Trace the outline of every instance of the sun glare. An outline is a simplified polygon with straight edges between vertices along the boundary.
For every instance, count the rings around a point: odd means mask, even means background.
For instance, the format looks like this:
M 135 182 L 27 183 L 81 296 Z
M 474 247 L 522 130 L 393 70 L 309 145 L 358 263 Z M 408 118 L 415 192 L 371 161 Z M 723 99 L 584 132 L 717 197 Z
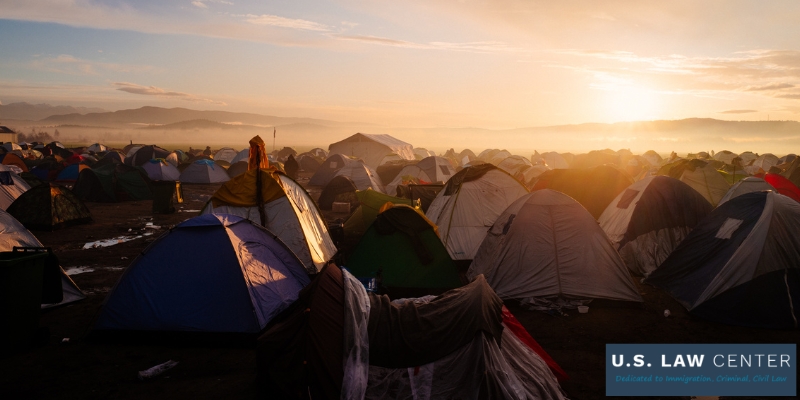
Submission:
M 648 88 L 637 86 L 630 86 L 626 85 L 613 88 L 606 91 L 604 98 L 605 103 L 603 108 L 605 112 L 605 116 L 609 122 L 635 121 L 657 119 L 659 110 L 658 94 Z

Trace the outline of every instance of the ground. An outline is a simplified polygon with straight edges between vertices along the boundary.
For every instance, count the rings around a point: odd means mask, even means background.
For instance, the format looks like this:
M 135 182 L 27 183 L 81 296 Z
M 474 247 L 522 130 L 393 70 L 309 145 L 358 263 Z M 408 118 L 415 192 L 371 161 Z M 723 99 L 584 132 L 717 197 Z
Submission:
M 170 214 L 152 214 L 152 201 L 113 203 L 87 203 L 94 220 L 91 224 L 68 227 L 54 232 L 33 232 L 43 244 L 53 248 L 65 269 L 83 267 L 93 270 L 72 276 L 75 281 L 88 296 L 86 300 L 42 312 L 40 325 L 49 329 L 49 340 L 32 349 L 20 349 L 20 353 L 0 360 L 0 384 L 3 399 L 62 399 L 144 399 L 206 398 L 249 399 L 257 396 L 255 349 L 246 347 L 205 346 L 170 344 L 140 344 L 134 338 L 112 342 L 98 342 L 87 339 L 104 299 L 131 261 L 149 244 L 170 227 L 197 214 L 219 185 L 183 185 L 185 202 L 177 205 L 178 212 Z M 753 329 L 716 324 L 694 318 L 666 294 L 655 288 L 639 285 L 645 301 L 643 306 L 627 307 L 594 303 L 587 314 L 570 313 L 566 316 L 556 316 L 529 310 L 510 302 L 509 308 L 537 341 L 572 378 L 561 385 L 572 399 L 592 399 L 605 397 L 605 344 L 610 343 L 797 343 L 800 336 L 797 331 Z M 138 381 L 137 372 L 170 360 L 179 361 L 178 365 L 162 375 L 146 381 Z M 145 236 L 109 247 L 84 248 L 85 243 L 122 236 L 137 236 L 153 232 Z M 326 212 L 329 221 L 345 216 Z M 670 317 L 664 317 L 664 309 L 672 311 Z M 301 185 L 308 177 L 300 177 Z M 320 193 L 313 190 L 312 197 Z

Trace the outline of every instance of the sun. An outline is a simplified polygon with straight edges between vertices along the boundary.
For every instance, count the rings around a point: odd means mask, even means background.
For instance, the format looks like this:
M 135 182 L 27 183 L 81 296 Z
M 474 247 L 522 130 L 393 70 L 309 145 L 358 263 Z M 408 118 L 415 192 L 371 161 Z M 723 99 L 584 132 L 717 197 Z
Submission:
M 620 85 L 605 90 L 602 108 L 607 120 L 611 122 L 636 121 L 658 119 L 660 105 L 658 93 L 646 87 L 631 85 Z

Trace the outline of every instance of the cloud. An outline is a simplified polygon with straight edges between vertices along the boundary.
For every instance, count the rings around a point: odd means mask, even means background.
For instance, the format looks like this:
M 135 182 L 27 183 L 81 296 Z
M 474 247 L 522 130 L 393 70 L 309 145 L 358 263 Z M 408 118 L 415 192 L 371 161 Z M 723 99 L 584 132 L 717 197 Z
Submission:
M 129 93 L 143 95 L 174 98 L 182 100 L 194 102 L 209 103 L 223 106 L 227 105 L 225 102 L 202 98 L 194 95 L 180 92 L 168 91 L 164 89 L 153 86 L 144 86 L 127 82 L 116 82 L 112 84 L 117 87 L 117 90 Z
M 144 65 L 109 63 L 77 58 L 71 55 L 64 54 L 54 57 L 38 57 L 30 64 L 32 68 L 40 70 L 71 75 L 99 75 L 105 71 L 124 73 L 142 73 L 155 71 L 155 67 Z
M 800 93 L 795 93 L 791 94 L 789 94 L 774 96 L 778 98 L 793 99 L 800 99 Z
M 750 110 L 744 109 L 742 110 L 730 110 L 719 112 L 721 114 L 741 114 L 752 113 L 759 112 L 756 110 Z
M 322 24 L 311 21 L 300 19 L 293 19 L 272 15 L 265 14 L 259 15 L 248 14 L 245 20 L 249 23 L 257 25 L 263 25 L 287 28 L 323 32 L 331 30 L 327 25 Z
M 208 7 L 206 4 L 200 1 L 192 1 L 191 4 L 198 8 L 207 9 Z
M 616 21 L 616 18 L 604 12 L 601 12 L 591 15 L 591 18 L 605 20 L 612 21 Z
M 785 83 L 780 83 L 778 84 L 771 84 L 760 86 L 750 86 L 744 89 L 746 91 L 761 91 L 778 90 L 788 88 L 792 88 L 796 85 Z
M 453 42 L 437 42 L 419 43 L 408 41 L 368 35 L 355 35 L 331 34 L 328 36 L 338 39 L 343 40 L 360 42 L 368 44 L 427 50 L 438 50 L 483 53 L 514 52 L 523 52 L 524 50 L 510 46 L 502 42 L 490 41 L 466 42 L 461 43 Z

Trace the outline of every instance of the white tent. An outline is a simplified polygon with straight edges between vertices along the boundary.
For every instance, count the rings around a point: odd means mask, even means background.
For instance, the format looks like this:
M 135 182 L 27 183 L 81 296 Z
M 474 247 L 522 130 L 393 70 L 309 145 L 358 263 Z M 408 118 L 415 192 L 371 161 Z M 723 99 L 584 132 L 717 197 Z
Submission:
M 179 180 L 185 183 L 215 183 L 226 182 L 230 180 L 230 178 L 223 167 L 215 164 L 212 160 L 201 159 L 196 161 L 187 167 L 180 175 Z
M 19 168 L 15 166 L 0 164 L 0 172 L 8 172 L 12 184 L 9 185 L 5 184 L 0 184 L 0 209 L 5 210 L 22 194 L 30 188 L 27 182 L 15 173 L 13 168 Z
M 225 161 L 232 164 L 233 159 L 237 157 L 238 153 L 237 151 L 229 147 L 224 147 L 219 150 L 213 155 L 213 159 L 217 161 Z
M 732 152 L 727 150 L 723 150 L 715 154 L 713 158 L 716 160 L 724 162 L 726 164 L 731 164 L 733 160 L 734 159 L 738 157 L 738 155 Z
M 356 186 L 358 190 L 366 190 L 367 188 L 371 188 L 376 191 L 383 192 L 384 188 L 380 178 L 374 170 L 366 165 L 359 161 L 354 161 L 347 164 L 337 171 L 335 176 L 345 176 L 350 178 Z
M 396 194 L 396 188 L 404 182 L 412 179 L 429 183 L 434 183 L 438 182 L 445 183 L 455 174 L 455 170 L 447 159 L 443 157 L 431 156 L 424 159 L 413 165 L 408 165 L 402 168 L 392 182 L 386 185 L 386 193 L 392 195 Z
M 482 273 L 501 299 L 579 300 L 597 298 L 642 302 L 641 297 L 622 260 L 590 213 L 572 198 L 558 191 L 544 189 L 527 194 L 514 202 L 497 218 L 480 247 L 467 273 L 471 279 Z
M 292 250 L 311 273 L 316 273 L 333 257 L 337 250 L 331 239 L 321 212 L 303 187 L 284 175 L 261 170 L 261 177 L 263 198 L 264 226 L 277 236 Z M 212 197 L 203 210 L 201 214 L 214 213 L 230 214 L 246 218 L 261 225 L 261 215 L 256 204 L 256 170 L 251 170 L 232 179 L 221 187 Z
M 13 247 L 42 247 L 41 242 L 16 219 L 5 211 L 0 210 L 0 251 L 6 252 L 13 251 Z M 86 297 L 70 277 L 69 277 L 59 265 L 61 276 L 63 299 L 60 303 L 52 304 L 42 304 L 41 308 L 47 308 L 65 304 L 80 300 Z
M 438 226 L 441 239 L 453 260 L 471 260 L 486 235 L 487 230 L 512 202 L 529 192 L 522 184 L 507 173 L 489 164 L 482 164 L 477 166 L 467 167 L 452 177 L 437 195 L 425 215 Z
M 715 207 L 728 191 L 730 186 L 721 173 L 720 173 L 709 164 L 702 162 L 693 163 L 683 171 L 679 179 L 697 191 L 711 203 Z
M 96 153 L 108 151 L 108 147 L 102 144 L 96 143 L 94 144 L 93 144 L 87 148 L 87 151 L 90 151 Z
M 718 205 L 720 205 L 734 198 L 746 193 L 768 190 L 775 190 L 775 188 L 761 178 L 749 176 L 740 180 L 734 184 L 720 201 Z
M 145 171 L 150 179 L 153 180 L 176 181 L 180 179 L 181 172 L 173 165 L 161 159 L 152 159 L 142 165 L 142 167 Z
M 752 175 L 769 172 L 769 170 L 771 167 L 779 164 L 779 158 L 771 153 L 763 154 L 754 160 L 752 165 L 745 168 L 746 172 Z
M 338 153 L 344 155 L 362 159 L 370 168 L 377 168 L 386 155 L 394 153 L 403 158 L 409 160 L 416 160 L 412 145 L 395 138 L 389 135 L 381 134 L 368 134 L 358 133 L 341 141 L 333 143 L 329 145 L 329 154 Z

